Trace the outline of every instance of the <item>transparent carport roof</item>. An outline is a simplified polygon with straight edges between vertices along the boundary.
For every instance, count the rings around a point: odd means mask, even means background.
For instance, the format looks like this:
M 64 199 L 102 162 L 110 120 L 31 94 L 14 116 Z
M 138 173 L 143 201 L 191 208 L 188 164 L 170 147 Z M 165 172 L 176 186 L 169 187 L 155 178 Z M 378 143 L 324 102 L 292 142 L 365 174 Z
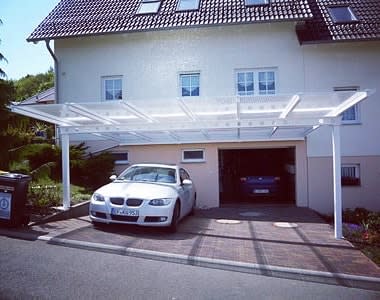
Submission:
M 69 141 L 72 135 L 83 135 L 83 142 L 86 136 L 93 135 L 99 138 L 116 140 L 121 144 L 159 144 L 231 141 L 249 141 L 294 140 L 301 139 L 317 128 L 324 125 L 331 125 L 332 132 L 334 208 L 334 230 L 336 239 L 342 238 L 342 207 L 340 143 L 340 116 L 342 112 L 366 98 L 373 91 L 345 91 L 325 93 L 302 93 L 287 95 L 280 95 L 245 97 L 204 98 L 198 97 L 158 100 L 136 100 L 75 103 L 36 105 L 12 105 L 11 110 L 17 113 L 59 125 L 62 142 L 63 190 L 63 209 L 70 209 L 70 194 Z
M 101 139 L 107 139 L 116 141 L 120 144 L 160 144 L 235 141 L 298 140 L 303 138 L 312 131 L 322 125 L 336 125 L 340 123 L 340 114 L 347 109 L 366 98 L 371 90 L 363 91 L 346 91 L 323 93 L 306 93 L 240 97 L 221 97 L 211 98 L 195 97 L 168 99 L 140 100 L 118 100 L 112 101 L 35 105 L 12 105 L 11 110 L 16 113 L 31 117 L 58 125 L 61 134 L 80 135 L 84 140 L 91 135 Z

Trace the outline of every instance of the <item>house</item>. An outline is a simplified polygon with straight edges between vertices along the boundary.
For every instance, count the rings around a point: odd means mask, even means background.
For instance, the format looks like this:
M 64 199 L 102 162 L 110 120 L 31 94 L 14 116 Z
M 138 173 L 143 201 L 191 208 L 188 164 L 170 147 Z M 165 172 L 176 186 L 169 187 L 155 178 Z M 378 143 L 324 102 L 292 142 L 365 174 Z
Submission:
M 19 104 L 23 105 L 40 104 L 51 104 L 55 103 L 55 88 L 53 87 L 50 88 L 44 91 L 38 93 L 20 102 Z
M 56 106 L 24 109 L 18 113 L 36 116 L 60 125 L 65 142 L 82 141 L 105 148 L 112 147 L 121 155 L 119 169 L 126 167 L 126 163 L 149 161 L 181 163 L 192 173 L 198 192 L 197 206 L 204 208 L 239 202 L 238 190 L 239 180 L 243 173 L 268 172 L 281 178 L 288 188 L 286 196 L 273 200 L 279 204 L 284 200 L 298 206 L 309 207 L 322 213 L 332 213 L 335 200 L 342 198 L 343 208 L 363 207 L 380 211 L 380 141 L 378 137 L 380 108 L 380 2 L 376 0 L 115 0 L 62 0 L 28 38 L 30 42 L 45 41 L 56 62 L 57 102 Z M 54 54 L 50 47 L 50 41 L 54 41 Z

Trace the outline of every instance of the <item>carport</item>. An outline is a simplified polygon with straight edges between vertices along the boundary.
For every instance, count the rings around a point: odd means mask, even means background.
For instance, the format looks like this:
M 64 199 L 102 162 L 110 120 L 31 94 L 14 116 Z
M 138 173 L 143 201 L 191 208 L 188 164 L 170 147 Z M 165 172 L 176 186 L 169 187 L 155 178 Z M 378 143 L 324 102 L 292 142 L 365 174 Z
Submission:
M 63 209 L 70 209 L 70 183 L 69 150 L 70 136 L 80 135 L 82 140 L 97 138 L 103 140 L 113 140 L 122 145 L 209 143 L 226 142 L 304 140 L 307 135 L 321 126 L 329 126 L 331 130 L 333 158 L 335 237 L 342 238 L 342 213 L 340 133 L 341 113 L 369 96 L 370 90 L 363 91 L 348 91 L 321 93 L 304 93 L 241 97 L 221 97 L 211 98 L 195 97 L 168 99 L 126 100 L 37 105 L 11 105 L 12 112 L 58 125 L 62 148 L 63 182 Z

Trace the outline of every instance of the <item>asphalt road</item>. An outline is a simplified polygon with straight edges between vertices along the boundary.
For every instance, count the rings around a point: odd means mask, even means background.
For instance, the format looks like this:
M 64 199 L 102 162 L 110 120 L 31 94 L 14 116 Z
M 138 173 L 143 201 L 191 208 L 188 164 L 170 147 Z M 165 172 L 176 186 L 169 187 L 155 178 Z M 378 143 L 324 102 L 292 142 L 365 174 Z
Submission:
M 304 299 L 380 299 L 380 292 L 307 282 L 240 273 L 150 260 L 51 245 L 41 241 L 28 241 L 8 238 L 0 236 L 0 299 L 167 299 Z

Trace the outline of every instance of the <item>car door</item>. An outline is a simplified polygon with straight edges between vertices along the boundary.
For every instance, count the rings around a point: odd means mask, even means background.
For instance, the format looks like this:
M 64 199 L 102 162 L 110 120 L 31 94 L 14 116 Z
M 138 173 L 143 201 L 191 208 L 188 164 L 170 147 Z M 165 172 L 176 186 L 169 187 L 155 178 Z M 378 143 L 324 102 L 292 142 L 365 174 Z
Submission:
M 189 213 L 192 207 L 192 192 L 193 188 L 192 185 L 186 185 L 182 184 L 183 180 L 187 179 L 191 180 L 190 177 L 190 176 L 187 171 L 182 168 L 181 167 L 179 171 L 180 175 L 180 179 L 181 183 L 180 190 L 180 194 L 182 194 L 183 199 L 183 203 L 182 203 L 184 210 L 184 214 L 185 214 Z

